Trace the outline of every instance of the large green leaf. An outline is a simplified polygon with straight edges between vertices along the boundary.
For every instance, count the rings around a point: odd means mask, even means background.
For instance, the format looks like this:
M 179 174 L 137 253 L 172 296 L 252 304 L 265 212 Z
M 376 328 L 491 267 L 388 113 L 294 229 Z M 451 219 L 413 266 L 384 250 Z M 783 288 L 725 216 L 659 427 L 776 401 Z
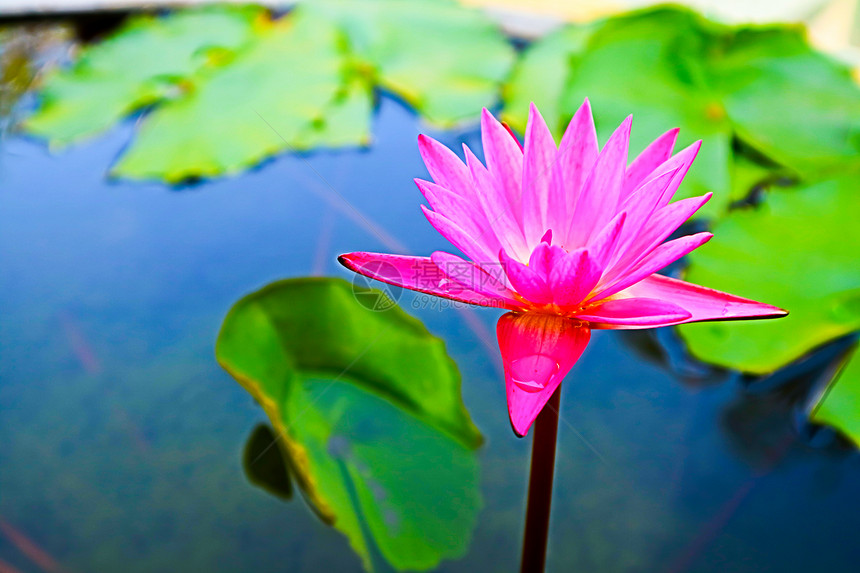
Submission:
M 253 44 L 237 56 L 231 65 L 215 69 L 191 82 L 182 96 L 164 103 L 153 111 L 143 124 L 133 145 L 113 169 L 112 174 L 136 178 L 162 178 L 171 183 L 193 177 L 204 177 L 236 172 L 282 150 L 305 150 L 323 142 L 330 145 L 356 145 L 368 142 L 371 105 L 369 87 L 349 70 L 338 29 L 328 20 L 300 10 L 260 31 Z
M 680 331 L 693 354 L 702 360 L 753 373 L 765 373 L 775 370 L 825 342 L 860 329 L 860 265 L 858 261 L 860 198 L 857 177 L 845 177 L 769 195 L 766 202 L 756 208 L 734 210 L 714 227 L 715 239 L 692 253 L 686 280 L 779 306 L 791 311 L 788 317 L 773 321 L 721 322 L 683 325 Z
M 724 53 L 709 59 L 710 81 L 720 96 L 737 138 L 807 179 L 814 179 L 860 166 L 860 90 L 853 79 L 849 68 L 812 49 L 808 44 L 800 27 L 743 28 L 725 31 L 718 39 L 728 43 Z
M 843 368 L 830 383 L 818 399 L 811 410 L 810 417 L 812 421 L 833 426 L 838 429 L 860 447 L 860 352 L 855 348 Z
M 85 47 L 72 67 L 58 71 L 47 78 L 40 96 L 42 101 L 38 110 L 23 126 L 32 133 L 48 138 L 52 143 L 62 145 L 102 131 L 132 111 L 156 102 L 183 88 L 184 81 L 204 68 L 216 66 L 228 59 L 229 55 L 251 40 L 255 32 L 255 22 L 261 18 L 263 9 L 251 6 L 211 7 L 178 12 L 168 17 L 135 16 L 115 34 L 91 47 Z
M 714 192 L 716 196 L 701 214 L 714 215 L 735 199 L 741 198 L 748 189 L 731 181 L 735 160 L 734 144 L 736 139 L 803 177 L 812 178 L 860 166 L 860 93 L 846 68 L 809 48 L 797 27 L 730 27 L 710 22 L 692 11 L 671 7 L 661 7 L 611 18 L 583 27 L 567 27 L 528 48 L 505 89 L 505 119 L 520 130 L 524 129 L 529 101 L 542 102 L 556 136 L 586 96 L 591 99 L 599 131 L 604 139 L 629 113 L 635 115 L 631 149 L 639 150 L 669 127 L 681 127 L 680 145 L 702 138 L 704 145 L 678 197 Z
M 42 104 L 24 128 L 59 145 L 100 131 L 137 109 L 154 108 L 142 121 L 136 137 L 111 174 L 131 178 L 162 179 L 170 183 L 237 172 L 279 152 L 368 144 L 373 88 L 376 84 L 402 97 L 429 120 L 445 127 L 476 116 L 482 106 L 493 105 L 514 58 L 513 48 L 498 29 L 481 13 L 448 0 L 358 0 L 353 2 L 322 0 L 304 3 L 283 18 L 273 21 L 258 7 L 217 7 L 176 12 L 165 17 L 137 17 L 106 41 L 84 49 L 74 66 L 50 77 L 42 94 Z
M 443 558 L 462 555 L 467 547 L 480 504 L 475 449 L 482 439 L 471 421 L 460 396 L 460 377 L 441 340 L 431 335 L 422 324 L 396 307 L 377 312 L 357 302 L 348 282 L 333 279 L 293 279 L 274 283 L 238 301 L 226 318 L 215 349 L 218 360 L 262 405 L 277 433 L 293 477 L 320 516 L 345 534 L 368 568 L 372 569 L 374 549 L 397 569 L 429 569 Z
M 514 59 L 513 49 L 499 29 L 479 11 L 465 8 L 453 0 L 316 0 L 308 4 L 309 8 L 322 13 L 342 26 L 348 36 L 351 48 L 361 64 L 372 72 L 380 86 L 402 97 L 430 121 L 441 126 L 450 126 L 467 119 L 475 119 L 482 106 L 491 106 L 497 101 L 500 84 L 507 76 Z

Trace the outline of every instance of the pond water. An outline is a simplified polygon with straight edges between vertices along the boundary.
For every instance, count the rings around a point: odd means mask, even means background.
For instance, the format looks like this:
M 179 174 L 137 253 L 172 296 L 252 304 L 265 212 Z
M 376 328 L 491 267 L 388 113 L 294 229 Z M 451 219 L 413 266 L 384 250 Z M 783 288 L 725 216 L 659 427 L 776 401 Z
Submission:
M 420 255 L 450 247 L 424 220 L 412 178 L 425 176 L 415 139 L 424 126 L 399 103 L 383 97 L 375 120 L 373 146 L 367 150 L 280 157 L 244 175 L 175 190 L 160 185 L 105 181 L 105 168 L 131 138 L 132 121 L 102 137 L 53 156 L 40 143 L 13 136 L 2 143 L 0 163 L 0 560 L 15 571 L 360 571 L 362 566 L 343 535 L 320 522 L 298 496 L 286 503 L 249 484 L 240 459 L 247 438 L 266 415 L 214 359 L 215 335 L 229 308 L 242 296 L 278 278 L 318 275 L 352 278 L 336 261 L 337 253 L 405 249 Z M 860 555 L 854 536 L 860 524 L 860 464 L 856 455 L 833 438 L 809 439 L 798 425 L 797 399 L 808 380 L 773 388 L 688 361 L 670 330 L 654 335 L 599 332 L 564 384 L 548 562 L 549 571 L 854 571 Z M 400 304 L 443 340 L 462 373 L 464 402 L 487 440 L 478 453 L 483 504 L 466 556 L 440 564 L 441 571 L 511 571 L 519 563 L 531 438 L 516 439 L 508 423 L 503 380 L 493 334 L 498 312 L 481 308 L 470 314 L 430 307 L 413 308 L 414 295 L 403 293 Z M 477 132 L 434 134 L 447 144 L 477 143 Z

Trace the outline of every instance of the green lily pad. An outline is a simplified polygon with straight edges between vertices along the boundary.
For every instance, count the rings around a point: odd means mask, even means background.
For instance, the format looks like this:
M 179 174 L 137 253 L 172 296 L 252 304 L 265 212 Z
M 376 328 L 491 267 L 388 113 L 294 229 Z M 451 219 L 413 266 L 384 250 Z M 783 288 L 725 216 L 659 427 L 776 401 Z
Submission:
M 857 217 L 860 210 L 857 177 L 844 177 L 768 195 L 766 202 L 755 208 L 735 210 L 715 224 L 713 241 L 690 254 L 690 265 L 685 278 L 689 281 L 782 307 L 790 311 L 789 317 L 768 321 L 720 322 L 684 325 L 678 328 L 693 354 L 704 361 L 752 373 L 767 373 L 785 365 L 823 343 L 860 329 L 860 268 L 857 250 L 860 239 Z
M 315 0 L 306 6 L 339 23 L 346 33 L 355 56 L 380 86 L 400 96 L 432 123 L 446 128 L 477 116 L 482 107 L 495 105 L 500 85 L 507 76 L 514 59 L 514 50 L 497 26 L 479 11 L 466 8 L 452 0 Z
M 142 179 L 157 178 L 177 182 L 194 177 L 207 177 L 240 171 L 280 151 L 306 150 L 321 143 L 343 145 L 359 145 L 368 142 L 371 105 L 369 86 L 349 70 L 338 29 L 328 20 L 300 9 L 259 33 L 254 43 L 235 57 L 234 62 L 193 79 L 182 96 L 163 103 L 150 113 L 139 130 L 134 144 L 111 170 L 113 175 Z
M 557 138 L 585 96 L 591 99 L 597 126 L 603 140 L 629 113 L 635 115 L 631 149 L 637 151 L 670 127 L 680 127 L 679 146 L 702 138 L 703 147 L 680 192 L 679 198 L 714 191 L 715 197 L 699 214 L 714 216 L 749 190 L 731 181 L 735 159 L 732 147 L 736 139 L 802 177 L 814 178 L 860 166 L 860 93 L 847 68 L 812 50 L 796 26 L 732 27 L 712 22 L 689 10 L 675 7 L 659 7 L 603 20 L 584 27 L 566 27 L 530 47 L 515 69 L 505 91 L 504 118 L 515 128 L 524 130 L 529 101 L 536 101 L 548 111 L 547 119 Z
M 64 145 L 101 132 L 129 113 L 167 98 L 175 91 L 180 90 L 183 82 L 203 69 L 219 65 L 252 39 L 256 29 L 255 24 L 264 14 L 263 8 L 251 6 L 201 8 L 178 12 L 167 17 L 135 16 L 117 32 L 101 42 L 84 48 L 73 66 L 58 71 L 47 78 L 40 94 L 41 106 L 25 123 L 24 128 L 31 133 L 47 138 L 55 145 Z
M 376 553 L 397 569 L 432 569 L 441 559 L 461 556 L 467 548 L 480 505 L 477 461 L 473 451 L 482 441 L 461 400 L 459 375 L 441 340 L 431 335 L 421 323 L 396 307 L 375 305 L 387 311 L 375 311 L 357 301 L 348 282 L 332 279 L 291 279 L 272 284 L 240 300 L 226 317 L 215 349 L 218 362 L 260 402 L 277 434 L 292 476 L 320 517 L 344 533 L 368 570 L 373 568 Z
M 323 0 L 304 3 L 275 22 L 259 7 L 213 7 L 175 12 L 163 17 L 137 17 L 105 41 L 83 49 L 75 65 L 48 78 L 39 108 L 23 128 L 56 144 L 65 144 L 102 131 L 134 111 L 153 107 L 142 121 L 135 139 L 111 171 L 111 175 L 139 179 L 161 179 L 171 183 L 238 172 L 280 152 L 369 144 L 374 87 L 379 86 L 403 98 L 431 122 L 447 127 L 478 116 L 479 108 L 496 103 L 499 87 L 514 61 L 513 47 L 484 14 L 449 0 Z
M 822 394 L 817 400 L 810 413 L 810 419 L 815 422 L 835 427 L 851 440 L 856 446 L 860 447 L 860 352 L 855 348 L 852 354 Z

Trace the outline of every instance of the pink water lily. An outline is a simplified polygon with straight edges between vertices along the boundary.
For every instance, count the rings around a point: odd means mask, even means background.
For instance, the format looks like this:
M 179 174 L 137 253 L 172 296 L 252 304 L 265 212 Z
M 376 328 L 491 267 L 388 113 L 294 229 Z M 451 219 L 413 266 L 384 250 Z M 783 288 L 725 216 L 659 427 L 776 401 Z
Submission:
M 658 138 L 628 165 L 631 116 L 621 124 L 600 151 L 588 99 L 571 119 L 558 147 L 537 108 L 532 104 L 523 145 L 485 109 L 480 122 L 486 166 L 464 145 L 465 163 L 449 149 L 429 137 L 419 136 L 420 153 L 434 182 L 415 180 L 431 208 L 421 206 L 430 223 L 470 260 L 443 251 L 420 257 L 359 252 L 343 255 L 338 259 L 351 270 L 388 283 L 469 304 L 509 309 L 498 321 L 497 333 L 504 366 L 510 419 L 515 433 L 524 435 L 559 384 L 585 350 L 592 329 L 641 329 L 701 321 L 784 316 L 781 309 L 655 273 L 711 239 L 712 233 L 703 232 L 666 241 L 691 216 L 710 199 L 711 194 L 671 202 L 702 143 L 698 142 L 672 155 L 678 130 L 674 128 Z

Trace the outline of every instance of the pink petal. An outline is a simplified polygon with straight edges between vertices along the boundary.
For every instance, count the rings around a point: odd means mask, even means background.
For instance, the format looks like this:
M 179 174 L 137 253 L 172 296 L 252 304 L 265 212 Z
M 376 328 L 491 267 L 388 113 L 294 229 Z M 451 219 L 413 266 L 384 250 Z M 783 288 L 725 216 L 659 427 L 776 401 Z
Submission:
M 534 313 L 508 313 L 501 317 L 497 325 L 497 334 L 504 365 L 509 413 L 512 426 L 517 435 L 524 436 L 545 404 L 585 349 L 590 337 L 590 330 L 584 323 L 554 315 Z
M 611 299 L 589 308 L 584 313 L 576 315 L 578 319 L 588 321 L 592 328 L 600 328 L 605 326 L 640 328 L 658 326 L 668 323 L 682 322 L 692 317 L 691 313 L 677 305 L 667 301 L 654 298 L 640 297 L 635 298 L 627 298 Z
M 552 243 L 552 229 L 548 229 L 541 238 L 540 241 L 541 243 L 545 243 L 549 245 L 553 244 Z
M 614 281 L 617 277 L 627 273 L 631 267 L 637 264 L 673 233 L 697 211 L 712 197 L 712 192 L 702 196 L 685 199 L 670 204 L 657 210 L 642 227 L 630 244 L 622 245 L 619 250 L 620 256 L 617 261 L 611 261 L 612 270 L 604 274 L 606 282 Z
M 552 300 L 552 296 L 545 279 L 539 272 L 529 266 L 518 261 L 512 258 L 502 249 L 499 255 L 499 259 L 504 269 L 510 283 L 515 291 L 522 297 L 535 304 L 549 304 Z
M 496 257 L 492 255 L 483 242 L 479 242 L 474 236 L 465 231 L 458 225 L 442 215 L 431 210 L 421 204 L 421 208 L 425 216 L 434 228 L 449 241 L 469 258 L 477 263 L 492 262 L 497 261 Z M 478 237 L 479 240 L 484 237 Z
M 339 262 L 349 269 L 370 278 L 389 284 L 465 303 L 514 310 L 520 307 L 503 296 L 492 296 L 474 291 L 459 282 L 450 279 L 427 257 L 420 257 L 360 252 L 342 255 L 338 257 Z
M 546 280 L 549 276 L 559 252 L 564 253 L 565 251 L 559 247 L 551 245 L 551 241 L 542 241 L 532 252 L 529 259 L 528 266 L 535 271 Z
M 664 206 L 669 204 L 681 182 L 686 175 L 697 155 L 702 143 L 700 139 L 679 152 L 655 169 L 652 175 L 647 178 L 651 178 L 659 174 L 679 170 L 673 179 L 674 186 L 669 188 L 659 202 L 657 206 Z
M 547 212 L 549 205 L 549 192 L 552 176 L 552 166 L 556 159 L 556 145 L 548 127 L 533 102 L 530 107 L 529 118 L 526 129 L 523 164 L 522 196 L 523 216 L 523 229 L 527 246 L 535 245 L 547 229 Z
M 623 185 L 625 174 L 632 116 L 628 116 L 615 131 L 599 155 L 592 171 L 585 183 L 577 202 L 567 230 L 565 247 L 570 250 L 586 245 L 594 229 L 600 229 L 615 215 Z
M 620 240 L 627 218 L 627 213 L 622 211 L 611 220 L 597 235 L 590 243 L 588 248 L 592 259 L 601 272 L 607 267 L 609 261 L 612 259 Z
M 460 195 L 469 196 L 472 185 L 469 170 L 455 153 L 439 142 L 423 134 L 418 136 L 419 151 L 430 174 L 436 183 Z
M 561 140 L 553 168 L 547 211 L 547 228 L 556 229 L 558 239 L 565 242 L 569 221 L 587 177 L 592 170 L 597 159 L 599 151 L 596 131 L 589 102 L 586 98 L 571 120 Z
M 506 300 L 514 306 L 520 306 L 507 283 L 507 277 L 501 264 L 480 266 L 452 254 L 436 250 L 431 256 L 431 260 L 447 277 L 460 283 L 474 292 L 496 298 L 500 297 Z
M 651 143 L 631 164 L 626 171 L 624 187 L 622 198 L 628 197 L 644 182 L 648 179 L 652 172 L 671 157 L 676 142 L 679 129 L 675 128 L 666 132 Z
M 418 179 L 415 179 L 416 184 L 434 211 L 452 222 L 474 239 L 479 239 L 487 252 L 497 252 L 500 247 L 495 234 L 492 230 L 479 203 L 459 195 L 448 189 L 434 183 Z
M 687 319 L 670 321 L 650 326 L 666 326 L 688 322 L 720 320 L 734 320 L 754 318 L 772 318 L 784 316 L 789 313 L 780 308 L 658 274 L 654 274 L 618 293 L 618 297 L 645 297 L 670 301 L 687 311 L 690 315 Z
M 596 301 L 611 296 L 635 284 L 694 250 L 711 239 L 714 234 L 707 232 L 703 232 L 692 235 L 686 236 L 664 243 L 655 249 L 621 277 L 598 290 L 590 299 Z
M 519 260 L 527 260 L 529 255 L 518 221 L 514 215 L 514 207 L 509 203 L 502 187 L 495 182 L 492 176 L 467 146 L 464 145 L 467 163 L 472 175 L 473 185 L 477 187 L 477 199 L 499 244 L 512 255 Z M 487 242 L 483 234 L 473 239 L 480 242 Z
M 482 145 L 488 170 L 495 182 L 504 193 L 508 204 L 513 208 L 518 220 L 521 212 L 522 174 L 523 166 L 523 152 L 515 141 L 501 123 L 496 120 L 488 110 L 484 107 L 481 119 Z
M 620 210 L 628 213 L 627 222 L 620 238 L 618 252 L 624 252 L 639 235 L 642 228 L 648 221 L 670 186 L 679 184 L 681 180 L 674 177 L 680 172 L 676 170 L 657 175 L 644 183 L 621 203 Z M 621 257 L 611 257 L 609 262 L 616 260 Z M 670 192 L 674 193 L 674 189 Z
M 582 248 L 569 253 L 564 253 L 563 258 L 553 263 L 548 282 L 552 296 L 553 302 L 563 309 L 573 307 L 578 307 L 597 284 L 601 276 L 599 268 L 586 249 Z
M 507 122 L 501 122 L 503 126 L 508 133 L 514 140 L 522 152 L 524 146 L 520 142 L 513 130 Z

